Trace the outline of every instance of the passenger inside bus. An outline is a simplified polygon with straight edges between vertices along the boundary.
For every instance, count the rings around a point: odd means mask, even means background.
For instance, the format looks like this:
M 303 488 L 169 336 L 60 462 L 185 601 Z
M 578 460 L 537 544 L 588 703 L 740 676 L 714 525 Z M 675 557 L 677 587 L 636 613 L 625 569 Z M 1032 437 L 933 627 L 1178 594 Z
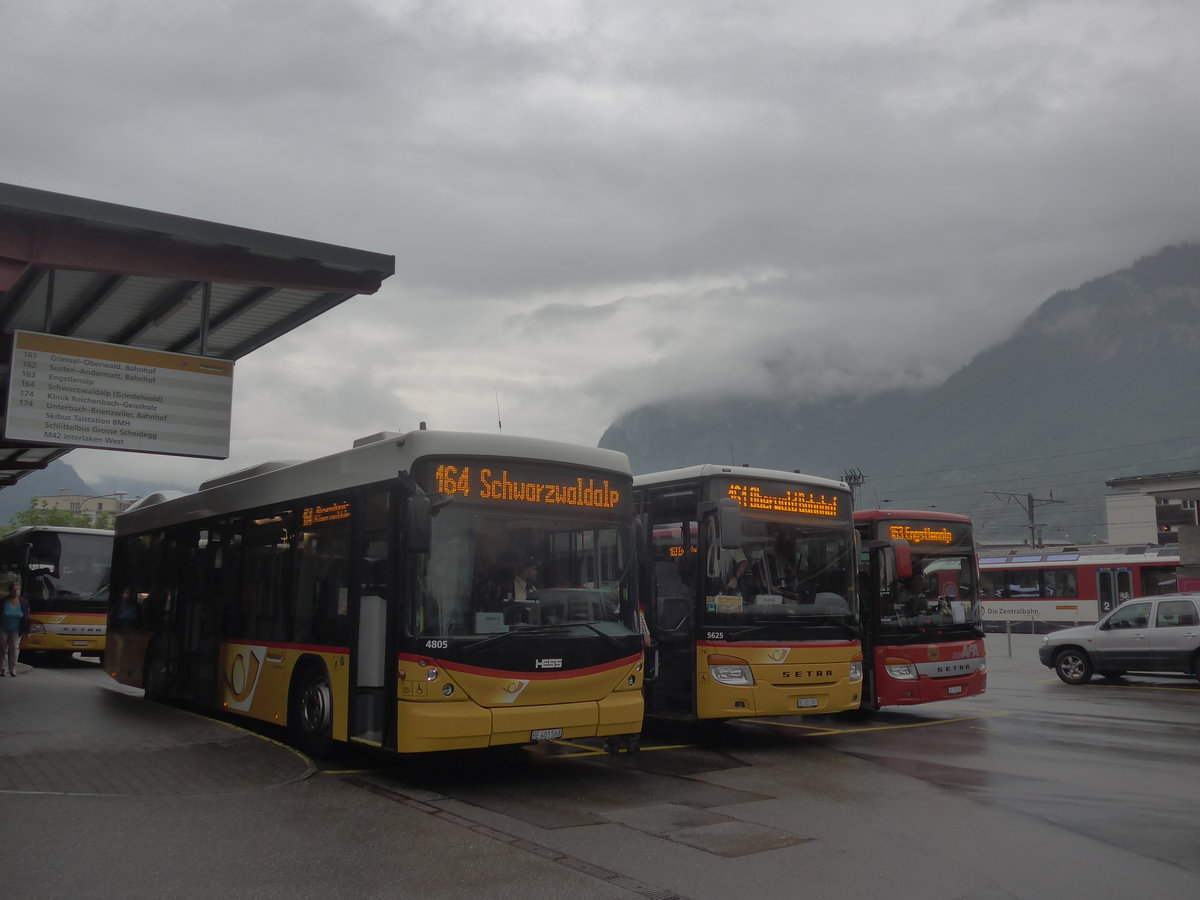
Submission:
M 526 602 L 537 589 L 539 567 L 532 555 L 527 555 L 514 576 L 511 597 L 513 601 L 519 603 Z
M 928 612 L 927 581 L 924 571 L 916 570 L 913 574 L 903 585 L 900 592 L 901 605 L 906 615 L 911 616 L 921 615 Z
M 740 549 L 730 551 L 731 566 L 725 582 L 725 590 L 730 593 L 740 593 L 745 594 L 750 592 L 750 585 L 745 582 L 751 572 L 752 564 L 745 552 Z
M 127 588 L 122 593 L 116 613 L 115 619 L 118 630 L 133 630 L 137 627 L 140 616 L 140 607 L 131 589 Z

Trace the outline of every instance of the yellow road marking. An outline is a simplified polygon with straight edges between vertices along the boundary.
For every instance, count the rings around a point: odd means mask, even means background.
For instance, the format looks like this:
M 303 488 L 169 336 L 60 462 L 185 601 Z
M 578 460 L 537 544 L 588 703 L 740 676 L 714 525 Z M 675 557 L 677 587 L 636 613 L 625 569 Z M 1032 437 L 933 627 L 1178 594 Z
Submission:
M 757 720 L 750 720 L 760 724 L 791 728 L 810 732 L 811 736 L 823 736 L 864 733 L 925 727 L 971 721 L 1008 715 L 1007 711 L 997 711 L 968 716 L 923 721 L 919 722 L 842 729 L 830 728 L 819 729 L 815 726 L 798 725 L 784 722 Z
M 1198 688 L 1189 686 L 1173 687 L 1161 685 L 1122 684 L 1100 683 L 1087 686 L 1092 687 L 1112 689 L 1124 689 L 1154 691 L 1178 691 L 1195 693 Z
M 1094 683 L 1090 681 L 1083 685 L 1064 685 L 1072 688 L 1077 687 L 1146 690 L 1194 692 L 1200 690 L 1200 686 L 1186 686 L 1174 687 L 1163 685 L 1141 684 L 1117 684 L 1102 681 Z M 1063 683 L 1057 678 L 1040 679 L 1034 683 L 1047 684 L 1054 684 Z
M 567 759 L 601 755 L 607 755 L 607 751 L 601 748 L 591 748 L 565 741 L 556 741 L 555 743 L 563 746 L 576 747 L 581 752 L 556 754 L 551 759 Z M 691 749 L 697 745 L 692 744 L 648 746 L 640 743 L 638 752 L 652 752 L 666 750 Z

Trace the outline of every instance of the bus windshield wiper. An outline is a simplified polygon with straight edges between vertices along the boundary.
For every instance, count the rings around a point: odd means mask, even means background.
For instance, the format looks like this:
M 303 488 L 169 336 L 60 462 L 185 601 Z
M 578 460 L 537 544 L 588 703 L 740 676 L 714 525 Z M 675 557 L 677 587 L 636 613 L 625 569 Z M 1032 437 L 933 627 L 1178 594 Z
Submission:
M 545 625 L 517 624 L 512 626 L 510 630 L 497 633 L 477 642 L 464 646 L 461 654 L 467 656 L 487 646 L 498 643 L 517 635 L 543 634 L 562 630 L 567 627 L 567 623 L 552 625 Z
M 595 623 L 587 622 L 571 623 L 571 624 L 584 626 L 599 636 L 605 639 L 615 647 L 622 650 L 626 649 L 621 643 L 616 636 L 610 634 L 596 627 Z

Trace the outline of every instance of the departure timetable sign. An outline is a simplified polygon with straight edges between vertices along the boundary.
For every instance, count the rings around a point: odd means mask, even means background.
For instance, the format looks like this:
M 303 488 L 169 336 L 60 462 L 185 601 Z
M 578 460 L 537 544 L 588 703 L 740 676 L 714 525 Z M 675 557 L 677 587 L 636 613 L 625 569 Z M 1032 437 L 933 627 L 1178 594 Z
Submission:
M 557 467 L 539 467 L 518 461 L 464 461 L 438 463 L 432 472 L 432 487 L 440 494 L 471 501 L 477 504 L 609 511 L 621 508 L 627 503 L 631 492 L 629 483 L 614 473 L 579 472 Z
M 846 495 L 824 490 L 806 490 L 803 485 L 775 482 L 757 482 L 745 480 L 738 480 L 729 482 L 725 490 L 725 495 L 734 500 L 744 509 L 755 512 L 774 513 L 832 519 L 847 520 L 850 515 L 850 505 Z
M 223 459 L 228 457 L 234 363 L 229 361 L 135 348 L 19 330 L 14 336 L 5 425 L 5 438 L 43 444 Z

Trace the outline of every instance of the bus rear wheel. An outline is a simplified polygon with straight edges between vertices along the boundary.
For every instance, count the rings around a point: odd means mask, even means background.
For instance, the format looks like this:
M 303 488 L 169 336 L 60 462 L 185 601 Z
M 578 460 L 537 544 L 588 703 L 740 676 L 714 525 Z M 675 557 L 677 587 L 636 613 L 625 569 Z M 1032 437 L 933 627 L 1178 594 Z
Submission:
M 292 742 L 305 753 L 316 758 L 328 757 L 333 747 L 332 721 L 333 717 L 333 694 L 329 677 L 323 665 L 309 665 L 297 676 L 293 684 L 289 700 L 288 728 Z

